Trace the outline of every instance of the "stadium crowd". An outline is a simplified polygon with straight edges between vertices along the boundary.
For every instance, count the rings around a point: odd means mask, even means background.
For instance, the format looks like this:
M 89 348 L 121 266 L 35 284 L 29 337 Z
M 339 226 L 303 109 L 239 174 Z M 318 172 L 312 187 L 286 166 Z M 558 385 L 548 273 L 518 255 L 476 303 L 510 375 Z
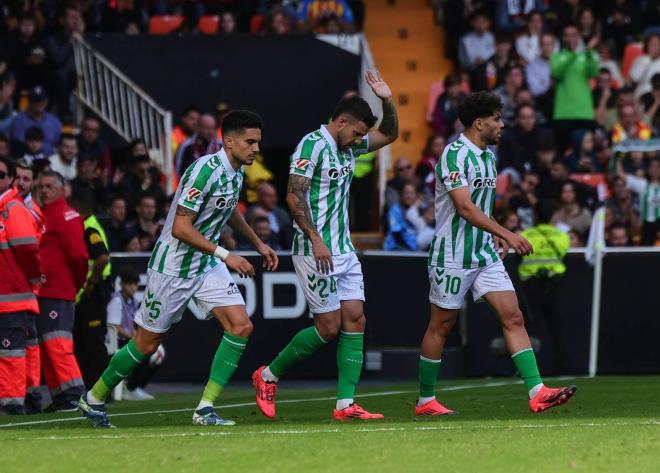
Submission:
M 538 208 L 551 215 L 551 223 L 569 233 L 573 248 L 586 245 L 593 216 L 602 209 L 608 246 L 660 245 L 660 6 L 657 1 L 599 0 L 520 1 L 439 0 L 434 2 L 438 20 L 446 29 L 446 55 L 454 61 L 456 71 L 430 87 L 428 121 L 433 131 L 415 166 L 411 157 L 398 156 L 386 192 L 385 249 L 414 251 L 428 249 L 433 221 L 434 167 L 444 146 L 458 137 L 463 127 L 457 119 L 457 104 L 471 91 L 487 90 L 501 97 L 502 117 L 506 127 L 500 143 L 494 150 L 498 157 L 497 220 L 513 232 L 531 228 Z

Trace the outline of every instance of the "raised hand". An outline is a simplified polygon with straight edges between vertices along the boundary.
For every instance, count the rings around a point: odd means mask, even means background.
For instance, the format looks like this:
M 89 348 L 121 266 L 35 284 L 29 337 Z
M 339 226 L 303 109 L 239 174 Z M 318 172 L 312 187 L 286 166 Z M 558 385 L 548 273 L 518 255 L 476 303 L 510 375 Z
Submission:
M 377 70 L 368 70 L 366 73 L 365 78 L 368 84 L 376 96 L 383 100 L 387 100 L 392 98 L 392 93 L 390 88 L 386 82 L 382 78 Z

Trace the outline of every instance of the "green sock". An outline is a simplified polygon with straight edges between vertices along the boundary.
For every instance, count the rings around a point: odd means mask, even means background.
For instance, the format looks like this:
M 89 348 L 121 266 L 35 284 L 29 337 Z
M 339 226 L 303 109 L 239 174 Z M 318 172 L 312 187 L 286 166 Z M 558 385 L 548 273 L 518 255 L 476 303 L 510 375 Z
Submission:
M 123 380 L 128 377 L 135 367 L 142 363 L 147 357 L 138 350 L 132 338 L 126 345 L 113 355 L 106 369 L 100 378 L 91 389 L 92 396 L 101 401 L 105 401 L 113 389 Z
M 213 360 L 209 380 L 202 394 L 202 400 L 213 404 L 219 396 L 223 388 L 228 382 L 236 369 L 243 352 L 247 343 L 248 339 L 233 335 L 228 332 L 225 332 Z
M 528 391 L 532 390 L 536 385 L 542 384 L 542 380 L 540 376 L 534 352 L 532 348 L 527 348 L 512 355 L 512 359 L 522 378 Z
M 269 365 L 270 371 L 279 378 L 292 366 L 302 360 L 307 358 L 327 343 L 319 334 L 315 327 L 309 327 L 298 332 L 289 343 L 277 356 Z
M 421 398 L 435 397 L 435 386 L 441 363 L 441 359 L 433 360 L 420 355 L 419 366 L 419 372 L 418 372 L 420 388 L 419 394 Z
M 338 386 L 337 399 L 353 399 L 355 395 L 356 389 L 361 373 L 363 361 L 363 333 L 348 333 L 342 331 L 340 335 L 337 350 Z

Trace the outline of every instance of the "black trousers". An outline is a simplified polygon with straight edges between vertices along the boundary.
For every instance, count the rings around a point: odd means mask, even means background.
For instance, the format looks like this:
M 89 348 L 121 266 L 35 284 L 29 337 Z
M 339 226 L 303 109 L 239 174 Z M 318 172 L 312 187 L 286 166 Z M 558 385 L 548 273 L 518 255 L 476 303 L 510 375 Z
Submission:
M 101 376 L 108 364 L 109 358 L 105 345 L 107 310 L 107 304 L 109 300 L 109 291 L 104 283 L 99 283 L 93 290 L 90 296 L 83 295 L 75 306 L 75 320 L 73 333 L 74 341 L 74 353 L 79 365 L 85 386 L 90 389 Z
M 527 318 L 527 325 L 531 332 L 535 333 L 539 331 L 544 322 L 545 323 L 554 353 L 554 372 L 560 372 L 567 368 L 566 363 L 567 357 L 564 338 L 562 331 L 560 301 L 560 285 L 561 277 L 552 277 L 550 278 L 531 278 L 523 282 L 524 300 L 524 306 Z

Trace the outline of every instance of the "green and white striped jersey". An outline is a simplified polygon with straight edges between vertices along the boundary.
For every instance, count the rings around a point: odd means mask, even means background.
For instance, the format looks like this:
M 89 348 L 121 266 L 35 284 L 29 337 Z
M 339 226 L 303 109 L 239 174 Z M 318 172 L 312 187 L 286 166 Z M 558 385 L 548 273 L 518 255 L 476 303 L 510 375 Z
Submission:
M 656 182 L 652 183 L 643 178 L 631 175 L 628 175 L 626 179 L 626 187 L 633 191 L 639 196 L 641 207 L 641 216 L 643 221 L 650 222 L 652 223 L 660 220 L 660 184 Z
M 436 185 L 435 208 L 436 222 L 435 235 L 429 249 L 428 266 L 469 269 L 483 267 L 499 261 L 499 256 L 495 250 L 492 235 L 474 227 L 457 213 L 449 193 L 456 189 L 467 186 L 471 194 L 472 202 L 490 217 L 494 208 L 496 185 L 496 159 L 490 150 L 482 150 L 461 133 L 459 138 L 446 147 L 436 167 Z
M 198 251 L 172 236 L 172 226 L 178 205 L 196 212 L 194 226 L 208 241 L 218 242 L 222 228 L 236 207 L 245 173 L 241 167 L 237 172 L 232 167 L 224 150 L 222 148 L 219 152 L 201 157 L 188 167 L 183 176 L 175 195 L 160 236 L 154 248 L 147 267 L 167 275 L 183 278 L 199 277 L 221 263 L 218 258 Z
M 301 140 L 291 157 L 290 174 L 305 176 L 312 180 L 307 196 L 307 202 L 310 207 L 313 222 L 332 255 L 346 254 L 355 251 L 350 238 L 348 204 L 349 206 L 349 190 L 354 171 L 356 157 L 368 151 L 368 136 L 364 137 L 360 144 L 345 150 L 338 150 L 335 141 L 323 124 L 319 130 L 310 133 Z M 311 255 L 311 243 L 294 221 L 296 232 L 293 242 L 292 255 Z

